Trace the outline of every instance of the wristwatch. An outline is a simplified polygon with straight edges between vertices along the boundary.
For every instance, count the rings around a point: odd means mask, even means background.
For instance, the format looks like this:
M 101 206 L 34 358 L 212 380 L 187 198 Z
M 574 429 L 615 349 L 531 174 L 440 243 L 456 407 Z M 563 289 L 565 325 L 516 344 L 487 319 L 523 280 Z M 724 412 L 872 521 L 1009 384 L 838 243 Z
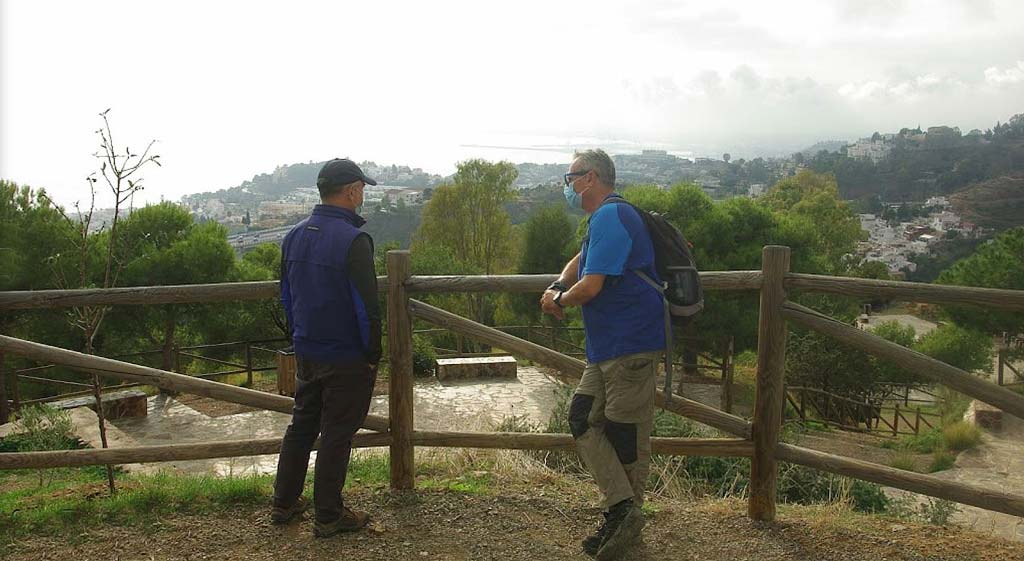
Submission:
M 560 292 L 564 292 L 569 289 L 560 281 L 557 280 L 547 287 L 548 290 L 554 290 Z
M 566 291 L 559 291 L 553 299 L 553 302 L 560 308 L 564 308 L 564 307 L 560 301 L 565 292 Z

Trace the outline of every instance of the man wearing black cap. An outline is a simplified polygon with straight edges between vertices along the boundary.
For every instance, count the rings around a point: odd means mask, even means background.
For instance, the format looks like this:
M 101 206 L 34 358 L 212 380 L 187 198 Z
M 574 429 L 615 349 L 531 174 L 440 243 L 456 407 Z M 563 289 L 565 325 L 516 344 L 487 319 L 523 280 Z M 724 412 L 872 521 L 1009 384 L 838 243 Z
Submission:
M 314 471 L 315 536 L 324 537 L 365 527 L 369 515 L 346 507 L 341 496 L 351 452 L 351 439 L 366 418 L 381 354 L 381 317 L 378 303 L 372 238 L 359 229 L 366 221 L 355 212 L 362 204 L 365 184 L 377 185 L 350 159 L 335 159 L 326 163 L 319 173 L 317 183 L 322 203 L 315 207 L 310 217 L 297 224 L 282 241 L 281 296 L 295 350 L 297 366 L 295 401 L 292 421 L 287 429 L 280 452 L 271 517 L 275 524 L 287 523 L 309 507 L 302 493 L 311 449 L 318 435 L 321 440 Z

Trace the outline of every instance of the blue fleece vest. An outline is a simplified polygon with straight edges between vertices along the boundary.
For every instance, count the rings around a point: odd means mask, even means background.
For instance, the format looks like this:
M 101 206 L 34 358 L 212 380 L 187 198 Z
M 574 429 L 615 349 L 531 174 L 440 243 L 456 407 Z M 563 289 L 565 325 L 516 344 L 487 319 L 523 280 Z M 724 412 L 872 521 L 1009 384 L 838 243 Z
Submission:
M 310 217 L 295 225 L 282 242 L 283 273 L 281 283 L 281 297 L 291 329 L 295 352 L 300 357 L 323 362 L 341 362 L 365 360 L 368 346 L 369 324 L 364 304 L 355 287 L 349 280 L 346 262 L 350 247 L 357 236 L 362 233 L 358 228 L 366 222 L 353 211 L 329 205 L 316 205 Z

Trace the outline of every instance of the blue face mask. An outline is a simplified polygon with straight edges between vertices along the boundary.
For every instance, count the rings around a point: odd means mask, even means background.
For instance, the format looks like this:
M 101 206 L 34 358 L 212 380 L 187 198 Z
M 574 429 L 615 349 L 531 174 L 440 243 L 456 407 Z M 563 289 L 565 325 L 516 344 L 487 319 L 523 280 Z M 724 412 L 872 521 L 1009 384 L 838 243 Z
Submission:
M 566 184 L 564 188 L 563 192 L 569 206 L 578 209 L 582 209 L 582 193 L 576 193 L 573 188 L 572 184 Z M 585 193 L 589 188 L 583 191 Z

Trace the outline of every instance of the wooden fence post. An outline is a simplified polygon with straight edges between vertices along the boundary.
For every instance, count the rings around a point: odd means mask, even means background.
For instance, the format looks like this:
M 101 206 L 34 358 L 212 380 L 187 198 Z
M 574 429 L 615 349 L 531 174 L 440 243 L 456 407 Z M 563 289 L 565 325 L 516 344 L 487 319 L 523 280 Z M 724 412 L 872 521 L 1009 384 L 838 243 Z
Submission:
M 777 464 L 775 451 L 781 427 L 781 416 L 784 397 L 783 384 L 787 330 L 785 320 L 782 315 L 782 305 L 786 298 L 784 278 L 790 267 L 790 248 L 782 246 L 765 246 L 762 255 L 762 268 L 763 282 L 760 294 L 757 375 L 755 405 L 752 423 L 752 439 L 754 443 L 754 453 L 751 465 L 751 478 L 748 514 L 753 520 L 774 521 L 776 514 Z
M 390 431 L 392 438 L 390 449 L 390 481 L 392 489 L 413 489 L 415 480 L 414 451 L 411 438 L 414 427 L 412 355 L 412 323 L 405 283 L 411 275 L 411 256 L 408 250 L 391 250 L 387 255 L 388 287 L 387 310 L 390 375 L 389 402 Z
M 733 390 L 734 368 L 734 361 L 733 357 L 734 349 L 734 339 L 730 337 L 727 344 L 723 359 L 723 381 L 721 401 L 722 409 L 728 413 L 732 413 L 733 405 Z
M 899 404 L 898 402 L 894 404 L 894 412 L 893 435 L 898 437 L 899 417 L 900 419 L 899 408 Z
M 7 397 L 5 369 L 5 353 L 0 350 L 0 424 L 4 424 L 9 421 L 11 412 Z
M 997 370 L 997 383 L 1000 387 L 1004 385 L 1004 373 L 1005 351 L 1002 347 L 997 352 L 997 359 L 998 363 Z
M 21 405 L 18 370 L 16 369 L 12 369 L 11 374 L 11 384 L 13 407 L 12 412 L 16 414 L 20 409 Z
M 247 373 L 247 387 L 251 389 L 253 386 L 253 374 L 252 351 L 251 343 L 248 341 L 246 341 L 245 348 L 245 362 Z

